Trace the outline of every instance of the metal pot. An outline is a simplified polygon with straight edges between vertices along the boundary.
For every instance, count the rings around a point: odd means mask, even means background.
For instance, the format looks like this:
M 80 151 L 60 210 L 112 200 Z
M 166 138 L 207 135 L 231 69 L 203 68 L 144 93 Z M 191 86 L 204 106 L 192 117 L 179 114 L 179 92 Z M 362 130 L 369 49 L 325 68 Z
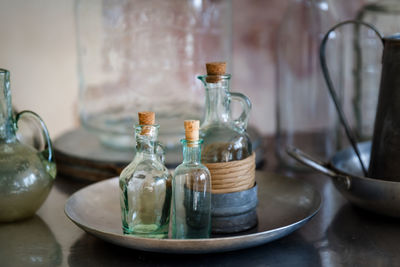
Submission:
M 335 154 L 330 163 L 321 162 L 313 158 L 296 148 L 288 148 L 287 153 L 300 162 L 322 173 L 331 177 L 337 189 L 353 204 L 362 208 L 376 213 L 400 218 L 400 182 L 391 181 L 380 179 L 374 179 L 363 176 L 361 166 L 353 149 L 350 147 Z M 367 168 L 370 158 L 371 142 L 358 143 L 358 146 L 362 160 Z

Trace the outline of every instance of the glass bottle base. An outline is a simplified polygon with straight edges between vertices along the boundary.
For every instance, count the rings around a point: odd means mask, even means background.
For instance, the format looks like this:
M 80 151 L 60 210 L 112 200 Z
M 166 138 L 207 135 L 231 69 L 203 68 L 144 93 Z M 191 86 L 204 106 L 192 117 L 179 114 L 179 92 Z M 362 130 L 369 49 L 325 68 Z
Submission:
M 128 227 L 122 227 L 123 233 L 127 235 L 131 235 L 139 237 L 152 238 L 157 238 L 161 239 L 169 237 L 168 236 L 168 225 L 167 225 L 160 227 L 158 225 L 154 224 L 143 224 L 139 225 L 135 225 L 135 226 L 130 228 Z

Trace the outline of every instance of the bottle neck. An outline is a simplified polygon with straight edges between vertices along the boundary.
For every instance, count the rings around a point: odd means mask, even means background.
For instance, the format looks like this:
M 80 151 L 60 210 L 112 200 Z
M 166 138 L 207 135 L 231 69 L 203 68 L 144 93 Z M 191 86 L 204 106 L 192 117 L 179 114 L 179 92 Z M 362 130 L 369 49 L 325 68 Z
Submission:
M 0 68 L 0 140 L 8 142 L 12 142 L 16 139 L 14 127 L 13 122 L 11 98 L 10 85 L 10 73 L 6 70 Z
M 150 155 L 155 154 L 156 142 L 148 140 L 147 140 L 144 138 L 136 138 L 136 149 L 138 154 L 146 154 Z
M 156 155 L 156 154 L 158 131 L 159 126 L 157 125 L 136 125 L 135 129 L 136 145 L 136 150 L 137 154 L 140 154 L 144 156 L 151 156 Z
M 206 90 L 205 116 L 204 120 L 203 125 L 216 122 L 228 122 L 230 119 L 230 103 L 229 82 L 230 76 L 224 77 L 218 82 L 215 83 L 207 82 L 207 76 L 202 76 L 198 79 L 202 80 Z
M 183 148 L 183 163 L 186 164 L 200 164 L 201 162 L 201 146 L 202 140 L 201 140 L 194 142 L 189 142 L 186 140 L 182 140 Z

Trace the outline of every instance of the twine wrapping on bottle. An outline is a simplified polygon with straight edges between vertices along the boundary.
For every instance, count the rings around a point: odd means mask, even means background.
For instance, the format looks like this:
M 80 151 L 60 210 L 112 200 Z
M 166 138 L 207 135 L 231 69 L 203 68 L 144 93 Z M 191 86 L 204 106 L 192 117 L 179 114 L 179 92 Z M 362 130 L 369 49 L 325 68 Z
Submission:
M 213 163 L 208 163 L 204 164 L 209 170 L 211 174 L 212 192 L 213 194 L 217 194 L 230 193 L 237 192 L 249 189 L 253 187 L 255 183 L 255 152 L 252 155 L 242 160 L 231 161 L 227 162 Z

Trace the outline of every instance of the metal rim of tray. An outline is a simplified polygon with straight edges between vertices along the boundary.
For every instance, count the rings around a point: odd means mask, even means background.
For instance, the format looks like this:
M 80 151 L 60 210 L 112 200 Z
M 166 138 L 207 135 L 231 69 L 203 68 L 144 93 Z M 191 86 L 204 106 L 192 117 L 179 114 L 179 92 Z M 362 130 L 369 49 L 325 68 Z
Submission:
M 94 218 L 90 218 L 92 210 L 84 207 L 85 195 L 89 195 L 98 189 L 103 187 L 110 192 L 112 187 L 118 187 L 118 177 L 93 184 L 82 189 L 73 194 L 67 201 L 65 205 L 65 213 L 70 220 L 85 231 L 106 241 L 122 246 L 145 251 L 168 253 L 189 254 L 197 254 L 230 251 L 253 247 L 276 240 L 289 234 L 301 227 L 313 217 L 319 210 L 322 202 L 319 193 L 311 186 L 300 180 L 283 176 L 279 176 L 272 174 L 268 174 L 274 176 L 273 183 L 279 182 L 277 179 L 289 184 L 291 183 L 300 189 L 298 193 L 299 199 L 302 197 L 301 192 L 303 187 L 304 194 L 308 194 L 312 200 L 307 208 L 308 209 L 302 218 L 297 218 L 291 223 L 263 231 L 252 233 L 248 231 L 230 236 L 215 237 L 204 239 L 187 239 L 183 240 L 167 239 L 155 239 L 124 235 L 123 236 L 119 221 L 119 231 L 116 231 L 115 221 L 113 230 L 106 225 L 98 226 L 102 219 L 106 219 L 112 212 L 105 213 L 104 217 Z M 104 194 L 103 203 L 109 203 L 111 194 Z M 257 182 L 261 191 L 264 188 L 263 184 L 269 185 L 259 179 Z M 295 206 L 289 207 L 293 211 L 300 208 Z M 83 211 L 81 215 L 77 215 L 80 207 Z M 287 215 L 283 214 L 289 218 L 292 215 L 288 213 Z M 89 223 L 83 220 L 89 219 Z M 93 197 L 91 200 L 97 201 Z M 116 216 L 120 217 L 119 212 Z

